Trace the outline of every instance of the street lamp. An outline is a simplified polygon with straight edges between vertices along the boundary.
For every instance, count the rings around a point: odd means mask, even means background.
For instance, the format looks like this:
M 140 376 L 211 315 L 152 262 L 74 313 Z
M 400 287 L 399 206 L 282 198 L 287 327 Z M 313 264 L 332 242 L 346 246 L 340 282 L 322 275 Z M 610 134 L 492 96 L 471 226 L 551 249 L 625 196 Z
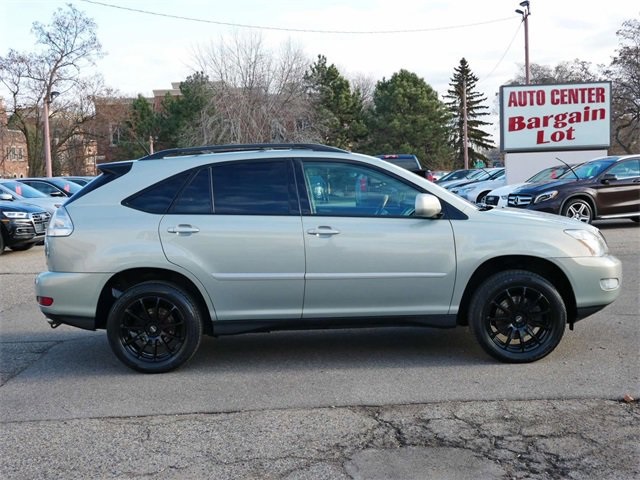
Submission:
M 47 177 L 52 177 L 52 169 L 51 148 L 50 141 L 49 118 L 49 107 L 54 98 L 58 96 L 60 92 L 54 91 L 50 91 L 45 95 L 44 104 L 44 139 L 45 161 L 45 172 Z
M 528 85 L 530 82 L 530 70 L 529 55 L 528 32 L 528 18 L 530 14 L 530 2 L 526 0 L 519 3 L 519 4 L 522 9 L 516 9 L 515 12 L 521 15 L 524 23 L 525 41 L 525 83 Z

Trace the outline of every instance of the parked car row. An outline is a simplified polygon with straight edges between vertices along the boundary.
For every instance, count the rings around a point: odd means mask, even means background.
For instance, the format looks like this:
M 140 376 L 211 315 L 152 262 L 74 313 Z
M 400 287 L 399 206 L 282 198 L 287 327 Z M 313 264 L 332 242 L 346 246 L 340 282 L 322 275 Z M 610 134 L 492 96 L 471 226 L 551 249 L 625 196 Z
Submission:
M 640 155 L 635 155 L 601 157 L 576 165 L 563 164 L 544 169 L 524 182 L 510 185 L 506 185 L 506 172 L 502 169 L 491 174 L 488 169 L 476 170 L 459 170 L 441 179 L 437 183 L 471 202 L 490 206 L 518 208 L 561 215 L 587 223 L 602 219 L 627 218 L 640 222 Z
M 7 247 L 13 250 L 26 250 L 44 241 L 45 232 L 50 219 L 56 210 L 70 197 L 83 188 L 78 182 L 88 183 L 93 177 L 51 177 L 43 178 L 0 179 L 0 255 Z

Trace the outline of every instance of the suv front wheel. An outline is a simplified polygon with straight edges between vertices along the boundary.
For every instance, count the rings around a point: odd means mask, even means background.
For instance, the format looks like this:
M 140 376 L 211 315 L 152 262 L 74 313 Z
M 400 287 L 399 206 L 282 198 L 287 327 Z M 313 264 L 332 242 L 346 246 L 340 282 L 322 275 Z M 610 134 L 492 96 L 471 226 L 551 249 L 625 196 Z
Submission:
M 483 349 L 493 357 L 505 362 L 516 363 L 533 362 L 545 356 L 555 349 L 563 335 L 567 319 L 566 308 L 562 298 L 554 286 L 544 278 L 534 273 L 521 270 L 510 270 L 493 275 L 483 282 L 473 295 L 469 310 L 469 326 Z
M 190 295 L 172 283 L 154 281 L 141 283 L 126 290 L 116 301 L 110 311 L 107 321 L 107 332 L 109 343 L 116 356 L 128 367 L 144 373 L 161 373 L 175 369 L 189 360 L 198 348 L 202 337 L 202 316 L 197 304 Z
M 587 201 L 580 199 L 574 199 L 576 200 L 571 200 L 564 206 L 563 211 L 563 215 L 567 217 L 579 220 L 585 223 L 591 223 L 593 219 L 593 210 L 591 206 Z

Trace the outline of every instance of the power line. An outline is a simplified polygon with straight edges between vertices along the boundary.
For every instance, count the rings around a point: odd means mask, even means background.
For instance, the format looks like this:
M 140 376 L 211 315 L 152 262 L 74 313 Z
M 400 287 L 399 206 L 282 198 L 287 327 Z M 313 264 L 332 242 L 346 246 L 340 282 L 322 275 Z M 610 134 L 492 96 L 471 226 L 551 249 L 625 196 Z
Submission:
M 257 25 L 246 24 L 227 22 L 168 14 L 110 4 L 93 0 L 79 0 L 86 3 L 127 11 L 149 15 L 175 19 L 187 21 L 250 29 L 280 31 L 302 33 L 364 35 L 397 34 L 418 33 L 458 29 L 466 28 L 514 20 L 513 16 L 468 24 L 454 25 L 438 27 L 414 29 L 394 30 L 358 31 L 325 30 L 311 29 L 299 29 Z
M 503 54 L 494 67 L 488 74 L 483 77 L 483 79 L 477 83 L 481 84 L 493 75 L 504 59 L 511 48 L 521 28 L 522 22 L 520 22 L 517 29 L 508 45 Z

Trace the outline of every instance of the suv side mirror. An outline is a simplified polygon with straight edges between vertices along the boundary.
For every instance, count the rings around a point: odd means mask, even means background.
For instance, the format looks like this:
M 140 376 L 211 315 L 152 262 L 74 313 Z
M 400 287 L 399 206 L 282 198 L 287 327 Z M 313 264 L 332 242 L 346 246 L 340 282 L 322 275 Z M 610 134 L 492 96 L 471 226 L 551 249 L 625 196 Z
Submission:
M 428 218 L 433 218 L 437 216 L 441 213 L 442 209 L 441 203 L 437 197 L 432 194 L 418 194 L 415 199 L 415 214 L 417 217 Z
M 14 199 L 14 198 L 11 194 L 5 193 L 0 193 L 0 200 L 7 201 L 13 201 Z
M 605 174 L 604 174 L 600 180 L 601 183 L 604 184 L 608 184 L 611 182 L 609 181 L 617 180 L 617 178 L 615 174 L 607 173 Z

